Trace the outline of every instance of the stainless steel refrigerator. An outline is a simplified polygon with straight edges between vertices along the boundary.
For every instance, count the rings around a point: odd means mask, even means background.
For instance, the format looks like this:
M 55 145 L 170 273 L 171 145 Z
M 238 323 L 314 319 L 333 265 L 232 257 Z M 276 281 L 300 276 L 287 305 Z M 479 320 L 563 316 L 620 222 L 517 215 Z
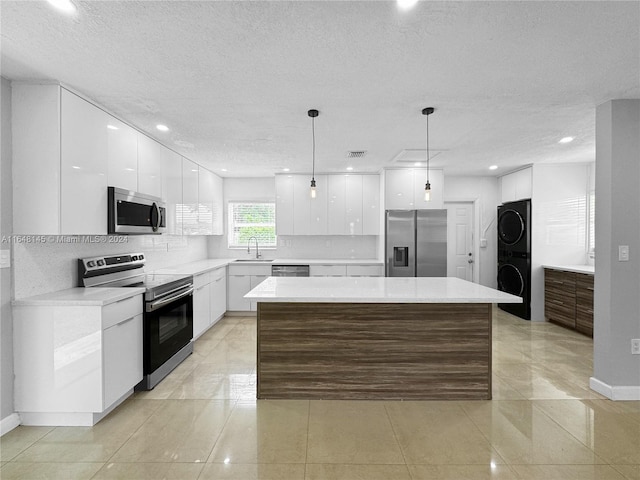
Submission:
M 390 277 L 447 277 L 447 210 L 387 210 L 385 222 L 385 276 Z

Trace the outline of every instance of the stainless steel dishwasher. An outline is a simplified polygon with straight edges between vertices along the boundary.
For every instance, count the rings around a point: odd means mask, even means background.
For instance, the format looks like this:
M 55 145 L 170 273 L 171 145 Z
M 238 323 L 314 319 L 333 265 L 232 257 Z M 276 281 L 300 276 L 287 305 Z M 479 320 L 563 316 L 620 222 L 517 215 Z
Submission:
M 288 265 L 281 264 L 277 265 L 272 265 L 272 270 L 271 275 L 275 277 L 309 277 L 309 265 Z

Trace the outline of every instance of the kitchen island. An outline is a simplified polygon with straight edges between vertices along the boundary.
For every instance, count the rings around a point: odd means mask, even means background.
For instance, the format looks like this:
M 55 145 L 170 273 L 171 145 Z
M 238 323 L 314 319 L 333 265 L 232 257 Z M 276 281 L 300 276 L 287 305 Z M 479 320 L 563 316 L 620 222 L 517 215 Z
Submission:
M 245 296 L 257 302 L 257 397 L 263 399 L 393 399 L 415 400 L 436 399 L 491 399 L 491 328 L 493 303 L 520 303 L 522 298 L 455 278 L 317 277 L 269 277 Z

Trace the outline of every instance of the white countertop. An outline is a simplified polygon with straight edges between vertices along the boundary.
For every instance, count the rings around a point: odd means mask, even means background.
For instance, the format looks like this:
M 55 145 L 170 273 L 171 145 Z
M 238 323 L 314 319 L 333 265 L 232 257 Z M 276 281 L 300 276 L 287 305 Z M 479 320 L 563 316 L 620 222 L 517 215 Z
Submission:
M 69 289 L 33 296 L 22 299 L 14 300 L 11 305 L 19 306 L 103 306 L 137 295 L 144 294 L 146 288 L 136 287 L 125 288 L 119 287 L 113 288 L 95 287 L 89 288 L 78 287 Z
M 543 265 L 543 268 L 580 273 L 590 274 L 592 275 L 595 273 L 594 266 L 590 265 Z
M 405 277 L 401 278 L 377 277 L 269 277 L 244 297 L 259 302 L 309 302 L 352 303 L 522 303 L 522 298 L 493 289 L 456 278 L 449 277 L 427 278 Z
M 220 268 L 224 267 L 233 262 L 236 259 L 207 259 L 205 260 L 198 261 L 172 267 L 163 268 L 152 272 L 152 273 L 165 274 L 174 274 L 195 275 Z
M 383 265 L 384 261 L 373 259 L 287 259 L 279 258 L 274 260 L 270 263 L 274 264 L 303 265 Z

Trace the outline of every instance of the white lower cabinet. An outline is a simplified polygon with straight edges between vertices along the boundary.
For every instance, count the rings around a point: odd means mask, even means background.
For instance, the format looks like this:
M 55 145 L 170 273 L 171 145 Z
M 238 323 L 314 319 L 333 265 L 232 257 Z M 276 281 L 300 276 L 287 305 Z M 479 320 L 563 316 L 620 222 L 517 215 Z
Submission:
M 383 265 L 342 264 L 312 264 L 310 267 L 310 276 L 315 277 L 321 276 L 326 277 L 362 276 L 383 276 L 384 270 Z
M 247 293 L 258 285 L 268 277 L 271 273 L 271 265 L 229 264 L 228 291 L 228 310 L 237 312 L 250 311 L 257 311 L 257 302 L 253 302 L 243 298 Z
M 193 312 L 193 339 L 197 338 L 211 326 L 211 295 L 210 286 L 211 280 L 209 271 L 205 273 L 194 276 Z
M 346 270 L 346 276 L 369 276 L 373 277 L 380 276 L 384 276 L 384 265 L 347 265 Z
M 15 408 L 20 415 L 22 425 L 65 426 L 90 426 L 95 424 L 130 394 L 143 377 L 142 296 L 137 295 L 105 306 L 93 305 L 16 305 L 13 310 L 14 332 Z
M 251 302 L 243 297 L 251 290 L 251 279 L 250 275 L 235 275 L 230 272 L 228 280 L 228 311 L 250 311 L 250 304 Z
M 346 265 L 316 264 L 318 265 L 310 265 L 310 276 L 314 277 L 317 276 L 335 276 L 342 277 L 346 275 Z
M 211 296 L 211 315 L 212 325 L 216 323 L 219 319 L 223 317 L 227 309 L 227 268 L 221 268 L 211 273 L 211 282 L 210 286 Z
M 143 352 L 141 346 L 143 342 L 143 322 L 142 313 L 103 330 L 104 383 L 104 405 L 110 406 L 143 378 Z

